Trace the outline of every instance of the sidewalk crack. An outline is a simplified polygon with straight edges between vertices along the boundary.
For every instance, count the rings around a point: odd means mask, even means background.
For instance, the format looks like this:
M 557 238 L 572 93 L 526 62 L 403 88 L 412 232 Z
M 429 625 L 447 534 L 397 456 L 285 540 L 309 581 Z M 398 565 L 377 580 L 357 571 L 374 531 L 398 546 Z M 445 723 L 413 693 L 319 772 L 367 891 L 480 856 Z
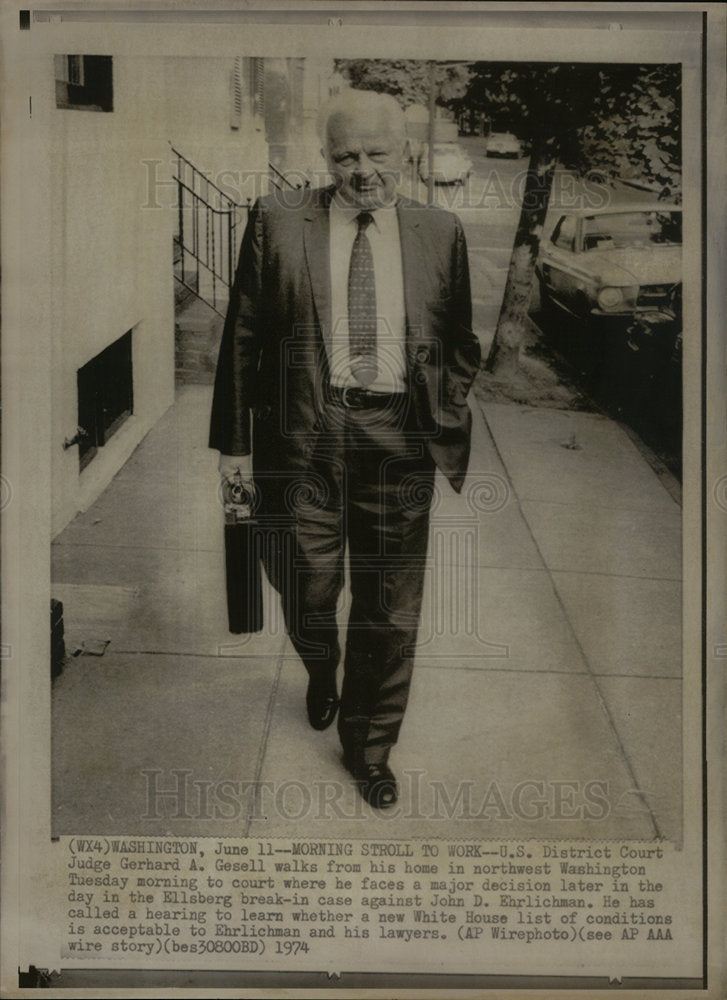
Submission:
M 285 640 L 284 640 L 277 655 L 277 664 L 268 700 L 259 750 L 255 768 L 252 790 L 252 800 L 245 826 L 243 837 L 249 837 L 253 821 L 262 818 L 257 813 L 259 786 L 264 764 L 280 682 L 285 655 Z

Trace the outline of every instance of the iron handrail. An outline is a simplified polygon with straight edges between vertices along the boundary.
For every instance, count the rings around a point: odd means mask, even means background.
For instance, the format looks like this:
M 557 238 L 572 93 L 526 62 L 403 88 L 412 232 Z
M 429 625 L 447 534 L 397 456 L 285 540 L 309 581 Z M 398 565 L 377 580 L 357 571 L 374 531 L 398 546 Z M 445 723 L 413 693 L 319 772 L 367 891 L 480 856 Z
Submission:
M 268 166 L 279 178 L 293 190 L 300 190 L 303 185 L 301 184 L 294 184 L 271 162 L 269 162 Z M 280 186 L 276 184 L 275 180 L 271 178 L 273 184 L 280 190 Z
M 222 296 L 218 296 L 218 284 L 224 288 L 231 288 L 234 277 L 234 267 L 237 237 L 238 210 L 243 208 L 226 194 L 172 146 L 172 150 L 178 158 L 176 181 L 177 187 L 178 227 L 177 241 L 180 251 L 180 272 L 176 277 L 182 285 L 193 292 L 219 315 L 224 316 L 224 312 L 218 307 Z M 185 277 L 185 253 L 191 257 L 195 265 L 196 287 L 188 283 Z M 203 271 L 207 277 L 207 281 L 211 286 L 211 294 L 200 292 L 200 277 Z M 216 192 L 222 207 L 217 207 L 210 202 L 210 188 Z M 185 241 L 185 214 L 191 212 L 191 243 L 188 227 Z M 187 182 L 183 162 L 191 172 L 191 184 Z M 191 197 L 191 204 L 187 204 L 186 191 Z M 196 186 L 203 187 L 204 195 Z
M 188 159 L 182 154 L 170 143 L 171 150 L 178 160 L 184 163 L 191 168 L 193 175 L 199 176 L 206 185 L 213 188 L 220 196 L 223 199 L 228 202 L 229 207 L 242 207 L 213 182 Z M 177 174 L 177 179 L 181 181 L 179 166 L 178 161 Z
M 227 208 L 216 208 L 209 203 L 196 191 L 178 178 L 175 178 L 176 183 L 190 193 L 194 197 L 200 201 L 214 214 L 223 215 L 236 214 L 234 210 L 243 207 L 234 202 L 230 202 L 233 207 Z

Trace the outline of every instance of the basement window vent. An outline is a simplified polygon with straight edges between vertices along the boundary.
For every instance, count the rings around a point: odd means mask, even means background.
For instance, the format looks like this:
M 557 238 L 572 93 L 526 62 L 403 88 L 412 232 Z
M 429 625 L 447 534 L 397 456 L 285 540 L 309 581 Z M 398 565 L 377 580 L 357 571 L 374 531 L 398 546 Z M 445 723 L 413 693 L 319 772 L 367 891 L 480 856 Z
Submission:
M 113 111 L 113 80 L 111 56 L 82 55 L 56 55 L 54 59 L 55 69 L 56 107 L 62 109 L 108 112 Z
M 84 469 L 103 446 L 133 412 L 132 331 L 128 331 L 77 371 L 78 425 L 82 429 L 79 444 L 80 470 Z

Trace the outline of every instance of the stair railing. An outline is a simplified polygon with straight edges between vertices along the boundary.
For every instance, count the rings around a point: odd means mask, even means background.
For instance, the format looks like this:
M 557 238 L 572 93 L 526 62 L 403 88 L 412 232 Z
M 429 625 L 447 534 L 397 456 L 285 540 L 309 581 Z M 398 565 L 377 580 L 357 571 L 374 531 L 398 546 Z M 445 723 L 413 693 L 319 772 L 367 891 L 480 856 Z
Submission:
M 175 240 L 179 252 L 175 262 L 179 267 L 176 279 L 220 315 L 225 316 L 225 308 L 234 278 L 237 246 L 237 227 L 245 207 L 236 202 L 176 149 L 172 146 L 172 152 L 176 158 L 178 230 Z M 285 187 L 298 191 L 303 185 L 290 180 L 273 163 L 269 163 L 270 183 L 281 191 Z M 186 276 L 189 272 L 185 268 L 186 258 L 191 258 L 195 284 L 191 284 Z M 248 214 L 251 206 L 249 198 L 245 209 Z
M 303 184 L 299 183 L 294 183 L 271 162 L 268 164 L 270 172 L 270 183 L 279 190 L 283 190 L 286 186 L 293 190 L 300 190 Z
M 221 316 L 225 316 L 225 307 L 234 278 L 238 220 L 243 208 L 224 192 L 177 150 L 171 147 L 177 162 L 176 180 L 177 186 L 178 232 L 175 238 L 179 251 L 180 270 L 176 276 L 180 283 L 195 294 Z M 189 283 L 185 266 L 187 256 L 193 262 L 192 269 L 196 278 L 196 287 Z

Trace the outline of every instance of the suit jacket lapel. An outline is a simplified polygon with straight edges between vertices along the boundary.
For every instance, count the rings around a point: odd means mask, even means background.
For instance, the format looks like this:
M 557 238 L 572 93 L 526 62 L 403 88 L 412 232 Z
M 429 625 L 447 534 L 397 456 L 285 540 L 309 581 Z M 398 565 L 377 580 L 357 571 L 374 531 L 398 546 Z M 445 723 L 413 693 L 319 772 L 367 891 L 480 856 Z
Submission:
M 401 245 L 405 306 L 407 326 L 407 337 L 413 329 L 421 328 L 424 302 L 425 280 L 424 266 L 427 256 L 424 252 L 422 232 L 420 228 L 422 205 L 408 202 L 400 198 L 397 205 Z
M 329 223 L 329 206 L 331 194 L 330 189 L 325 189 L 318 200 L 306 212 L 304 226 L 304 244 L 314 303 L 324 343 L 328 351 L 330 345 L 331 325 L 330 258 Z

